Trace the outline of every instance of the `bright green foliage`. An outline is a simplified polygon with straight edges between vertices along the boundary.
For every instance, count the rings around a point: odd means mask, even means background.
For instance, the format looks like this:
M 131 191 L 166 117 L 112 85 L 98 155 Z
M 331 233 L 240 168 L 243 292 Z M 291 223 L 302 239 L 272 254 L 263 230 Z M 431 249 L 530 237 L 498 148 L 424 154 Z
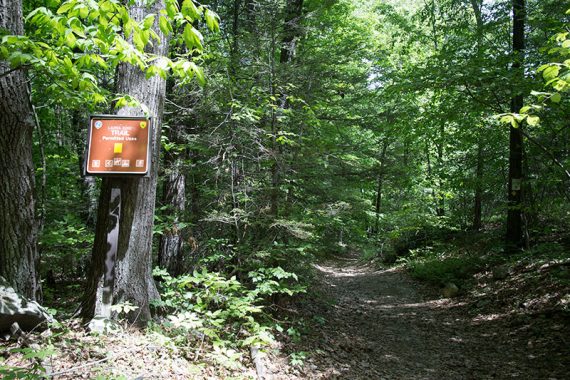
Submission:
M 8 61 L 13 68 L 30 67 L 44 78 L 49 78 L 50 85 L 44 89 L 55 103 L 70 105 L 69 100 L 82 104 L 96 105 L 108 102 L 108 92 L 101 85 L 101 79 L 121 62 L 137 66 L 149 76 L 158 75 L 165 78 L 169 73 L 188 82 L 195 76 L 202 85 L 204 81 L 203 70 L 187 58 L 203 52 L 203 35 L 191 24 L 201 20 L 207 10 L 207 26 L 212 30 L 219 30 L 217 14 L 203 6 L 198 7 L 190 0 L 185 1 L 179 10 L 176 0 L 166 0 L 166 9 L 160 11 L 158 23 L 154 14 L 149 14 L 142 20 L 136 20 L 129 15 L 128 7 L 118 0 L 69 0 L 54 8 L 38 7 L 26 16 L 26 29 L 31 31 L 24 36 L 4 35 L 1 40 L 0 58 Z M 185 43 L 186 53 L 173 58 L 158 57 L 145 51 L 146 46 L 150 44 L 163 43 L 162 39 L 171 35 L 175 29 L 184 28 L 183 41 L 175 36 L 171 39 L 173 44 Z M 137 100 L 121 98 L 116 101 L 118 108 Z M 164 36 L 157 33 L 160 28 Z
M 228 278 L 221 273 L 209 272 L 205 267 L 200 271 L 196 270 L 192 273 L 173 278 L 166 271 L 156 268 L 153 274 L 161 279 L 161 301 L 155 303 L 161 314 L 166 314 L 168 322 L 164 327 L 166 333 L 176 339 L 178 344 L 185 345 L 204 335 L 216 346 L 225 346 L 237 343 L 242 346 L 262 346 L 271 342 L 272 338 L 267 326 L 260 324 L 259 314 L 262 314 L 264 297 L 280 294 L 294 295 L 304 291 L 304 288 L 284 283 L 288 279 L 298 280 L 295 274 L 286 272 L 281 268 L 264 268 L 248 274 L 254 287 L 250 290 L 234 277 Z
M 540 122 L 540 114 L 549 111 L 552 104 L 556 105 L 563 100 L 563 95 L 570 90 L 570 40 L 568 32 L 559 32 L 550 38 L 548 45 L 540 49 L 548 54 L 546 55 L 554 61 L 541 65 L 536 71 L 542 78 L 544 82 L 544 87 L 552 92 L 537 91 L 533 90 L 531 93 L 536 99 L 538 103 L 525 106 L 521 108 L 520 113 L 513 114 L 511 113 L 498 115 L 501 122 L 510 124 L 516 127 L 524 121 L 531 127 L 537 126 Z M 570 15 L 570 10 L 565 13 Z

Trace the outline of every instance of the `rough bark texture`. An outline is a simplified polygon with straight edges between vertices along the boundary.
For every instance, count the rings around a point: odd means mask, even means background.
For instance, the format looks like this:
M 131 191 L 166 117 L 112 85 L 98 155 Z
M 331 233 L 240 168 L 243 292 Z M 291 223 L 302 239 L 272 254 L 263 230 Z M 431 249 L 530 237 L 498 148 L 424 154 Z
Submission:
M 510 131 L 508 200 L 507 232 L 506 233 L 506 252 L 513 252 L 523 248 L 522 194 L 523 166 L 523 141 L 522 126 L 515 128 L 511 126 Z M 522 63 L 525 46 L 524 26 L 525 22 L 525 0 L 513 0 L 513 53 L 514 57 L 513 68 L 519 76 L 524 75 L 522 71 L 523 67 Z M 516 92 L 511 101 L 511 112 L 518 113 L 523 105 L 523 95 Z
M 26 78 L 23 70 L 16 70 L 7 75 L 2 75 L 11 68 L 5 61 L 0 61 L 0 205 L 0 274 L 19 292 L 32 299 L 39 295 L 40 287 L 37 275 L 37 227 L 35 218 L 34 203 L 35 190 L 34 169 L 32 154 L 34 119 Z M 0 0 L 0 28 L 19 35 L 23 34 L 22 0 Z
M 140 307 L 128 316 L 131 321 L 143 322 L 150 319 L 149 301 L 160 298 L 152 277 L 152 236 L 156 191 L 162 115 L 166 85 L 166 81 L 157 76 L 147 79 L 139 69 L 128 64 L 121 64 L 117 74 L 117 93 L 130 94 L 147 106 L 153 119 L 152 154 L 150 177 L 139 177 L 107 178 L 103 179 L 99 204 L 97 225 L 87 292 L 82 309 L 82 315 L 87 318 L 91 318 L 102 305 L 101 292 L 97 291 L 103 286 L 104 270 L 104 262 L 108 247 L 106 234 L 111 227 L 108 220 L 110 195 L 113 188 L 120 188 L 122 198 L 118 248 L 114 268 L 114 285 L 112 291 L 113 305 L 127 301 Z M 129 9 L 130 15 L 139 22 L 149 13 L 157 14 L 164 6 L 164 1 L 157 1 L 150 7 L 145 6 L 145 1 L 138 0 Z M 152 52 L 159 55 L 166 55 L 168 46 L 167 41 L 155 23 L 155 29 L 161 37 L 161 42 L 153 42 Z M 126 107 L 121 109 L 117 114 L 128 116 L 139 116 L 143 114 L 142 109 Z
M 171 227 L 164 231 L 160 238 L 159 253 L 159 265 L 164 268 L 173 276 L 180 274 L 183 268 L 182 255 L 183 240 L 182 231 L 179 224 L 181 215 L 185 212 L 186 188 L 186 177 L 182 170 L 183 161 L 180 153 L 172 152 L 166 152 L 165 156 L 166 178 L 164 182 L 163 200 L 163 204 L 170 206 L 169 211 L 173 218 Z M 184 128 L 180 123 L 171 128 L 170 132 L 169 141 L 177 143 L 183 143 L 182 134 Z

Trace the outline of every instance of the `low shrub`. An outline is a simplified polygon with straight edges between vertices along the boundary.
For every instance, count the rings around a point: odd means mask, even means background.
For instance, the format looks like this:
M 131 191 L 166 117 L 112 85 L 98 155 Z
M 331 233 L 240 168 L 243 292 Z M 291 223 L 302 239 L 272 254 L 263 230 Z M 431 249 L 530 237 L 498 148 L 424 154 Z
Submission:
M 433 284 L 441 286 L 450 282 L 457 283 L 461 283 L 471 278 L 476 273 L 482 270 L 486 264 L 481 258 L 471 256 L 457 257 L 450 257 L 442 258 L 435 256 L 409 260 L 407 266 L 412 276 L 420 280 L 429 282 Z
M 192 344 L 192 341 L 207 339 L 216 347 L 261 346 L 270 343 L 272 339 L 269 326 L 262 323 L 264 301 L 267 297 L 277 294 L 293 295 L 306 290 L 298 284 L 296 275 L 278 268 L 263 268 L 249 273 L 249 281 L 254 286 L 247 287 L 233 276 L 229 278 L 217 272 L 210 272 L 206 269 L 177 277 L 170 276 L 165 270 L 155 269 L 153 273 L 155 277 L 161 279 L 160 286 L 162 299 L 153 305 L 166 317 L 162 327 L 168 335 L 176 339 L 177 344 Z

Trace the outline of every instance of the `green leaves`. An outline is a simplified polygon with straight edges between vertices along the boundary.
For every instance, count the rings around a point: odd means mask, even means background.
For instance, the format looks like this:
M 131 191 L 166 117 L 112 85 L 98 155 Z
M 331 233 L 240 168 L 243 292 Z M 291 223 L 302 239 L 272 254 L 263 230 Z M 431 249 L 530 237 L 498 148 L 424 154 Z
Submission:
M 547 81 L 549 81 L 557 77 L 559 77 L 558 76 L 560 72 L 560 68 L 556 65 L 548 65 L 544 70 L 542 74 L 544 79 Z
M 166 271 L 156 268 L 152 275 L 162 277 L 161 301 L 155 305 L 164 308 L 168 313 L 168 318 L 172 326 L 181 329 L 195 330 L 199 331 L 209 338 L 216 346 L 223 347 L 229 344 L 247 345 L 252 344 L 267 344 L 270 340 L 264 328 L 254 319 L 255 315 L 261 313 L 263 309 L 260 305 L 259 288 L 265 281 L 257 284 L 255 290 L 250 290 L 234 277 L 230 277 L 218 272 L 211 272 L 204 268 L 179 277 L 172 277 Z
M 199 31 L 195 29 L 192 25 L 186 24 L 183 34 L 183 38 L 186 45 L 189 49 L 196 49 L 201 52 L 203 49 L 202 43 L 203 37 Z
M 152 14 L 148 15 L 147 15 L 143 21 L 143 28 L 146 29 L 150 29 L 154 24 L 155 19 L 156 15 Z
M 184 0 L 182 4 L 182 8 L 181 11 L 182 15 L 190 19 L 189 20 L 189 21 L 193 21 L 198 19 L 202 13 L 200 9 L 197 8 L 192 0 Z
M 67 12 L 75 5 L 76 1 L 74 0 L 70 0 L 66 2 L 57 10 L 58 15 L 59 14 L 63 14 Z
M 177 14 L 178 14 L 179 9 L 177 0 L 166 0 L 166 10 L 167 14 L 170 19 L 175 19 Z
M 169 20 L 164 16 L 160 16 L 159 19 L 159 26 L 161 31 L 165 36 L 169 35 L 172 31 L 172 26 Z
M 538 116 L 528 115 L 526 119 L 527 124 L 531 126 L 535 126 L 539 124 L 540 120 L 540 119 Z
M 516 116 L 515 115 L 517 114 L 506 114 L 500 117 L 500 122 L 506 124 L 510 124 L 513 128 L 517 128 L 519 127 L 519 123 Z
M 219 16 L 207 8 L 205 12 L 205 17 L 206 23 L 209 29 L 214 32 L 219 32 Z
M 45 87 L 46 91 L 55 91 L 49 98 L 54 101 L 60 101 L 70 96 L 94 103 L 105 102 L 106 93 L 98 87 L 97 80 L 91 80 L 100 76 L 96 74 L 108 70 L 112 71 L 122 61 L 139 67 L 149 77 L 157 75 L 165 79 L 170 72 L 186 81 L 195 77 L 201 86 L 205 84 L 204 71 L 193 62 L 182 63 L 186 58 L 177 59 L 176 68 L 172 61 L 157 61 L 156 56 L 146 50 L 153 40 L 160 42 L 159 31 L 165 35 L 171 34 L 175 28 L 183 31 L 180 37 L 173 40 L 184 44 L 195 58 L 203 49 L 203 35 L 193 26 L 202 16 L 210 30 L 219 31 L 218 16 L 205 6 L 198 6 L 190 0 L 185 0 L 179 10 L 178 0 L 166 0 L 166 7 L 157 14 L 148 14 L 139 22 L 130 16 L 128 7 L 118 0 L 68 0 L 63 2 L 53 1 L 49 4 L 55 8 L 59 5 L 55 13 L 45 7 L 38 7 L 26 16 L 28 37 L 3 35 L 0 47 L 0 58 L 8 61 L 13 67 L 28 65 L 34 70 L 40 71 L 53 81 L 52 85 Z M 95 76 L 86 78 L 85 73 Z

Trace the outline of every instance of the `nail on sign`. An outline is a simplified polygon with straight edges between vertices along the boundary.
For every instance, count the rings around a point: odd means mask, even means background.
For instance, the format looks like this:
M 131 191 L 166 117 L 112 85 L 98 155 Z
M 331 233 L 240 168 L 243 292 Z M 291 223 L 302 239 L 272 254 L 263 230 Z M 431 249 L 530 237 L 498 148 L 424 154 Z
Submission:
M 118 175 L 145 175 L 149 170 L 149 159 L 151 120 L 144 117 L 123 117 L 111 115 L 103 115 L 91 117 L 88 141 L 86 173 L 97 175 L 111 174 Z

